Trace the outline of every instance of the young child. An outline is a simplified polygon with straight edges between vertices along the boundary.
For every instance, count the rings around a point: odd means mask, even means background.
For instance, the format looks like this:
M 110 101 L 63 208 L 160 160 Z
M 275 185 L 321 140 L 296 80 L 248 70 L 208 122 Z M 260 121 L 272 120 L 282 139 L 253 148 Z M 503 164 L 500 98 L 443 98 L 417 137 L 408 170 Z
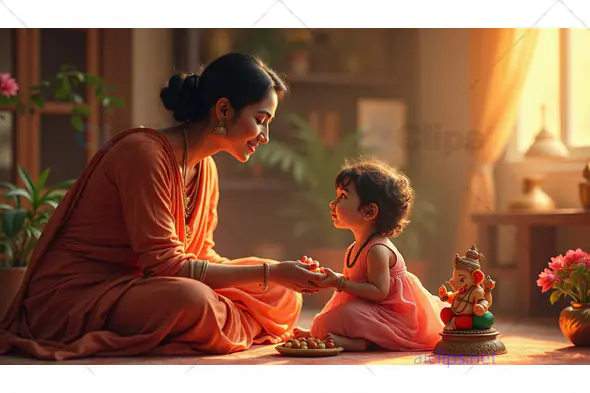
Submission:
M 363 351 L 373 347 L 394 351 L 415 350 L 432 350 L 439 339 L 443 326 L 440 316 L 444 303 L 425 289 L 419 279 L 407 270 L 403 257 L 388 238 L 398 236 L 408 224 L 414 199 L 414 192 L 407 177 L 402 173 L 379 161 L 361 161 L 355 164 L 346 164 L 335 179 L 336 199 L 329 204 L 335 228 L 352 230 L 356 242 L 348 247 L 344 260 L 344 273 L 338 274 L 325 267 L 327 278 L 320 283 L 321 287 L 338 289 L 314 320 L 310 331 L 298 329 L 294 332 L 298 336 L 309 336 L 332 339 L 336 346 L 342 346 L 347 351 Z

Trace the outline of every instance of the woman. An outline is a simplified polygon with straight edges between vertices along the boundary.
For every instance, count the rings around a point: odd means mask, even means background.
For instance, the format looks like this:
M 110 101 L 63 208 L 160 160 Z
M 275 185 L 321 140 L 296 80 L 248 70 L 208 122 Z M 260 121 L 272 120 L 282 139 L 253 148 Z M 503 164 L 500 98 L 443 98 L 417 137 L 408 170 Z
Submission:
M 119 133 L 99 151 L 58 207 L 37 244 L 24 283 L 1 324 L 0 353 L 25 353 L 39 358 L 61 360 L 91 356 L 118 356 L 143 354 L 182 355 L 205 353 L 228 353 L 248 349 L 252 344 L 280 342 L 291 334 L 301 310 L 303 293 L 318 291 L 314 283 L 326 277 L 312 272 L 309 265 L 292 261 L 279 262 L 253 258 L 228 261 L 214 251 L 213 233 L 217 223 L 218 181 L 216 166 L 211 156 L 223 150 L 245 163 L 260 145 L 269 143 L 269 125 L 275 115 L 279 100 L 288 89 L 275 73 L 253 57 L 240 54 L 228 54 L 211 63 L 200 75 L 174 75 L 160 94 L 163 104 L 180 124 L 161 130 L 138 128 Z

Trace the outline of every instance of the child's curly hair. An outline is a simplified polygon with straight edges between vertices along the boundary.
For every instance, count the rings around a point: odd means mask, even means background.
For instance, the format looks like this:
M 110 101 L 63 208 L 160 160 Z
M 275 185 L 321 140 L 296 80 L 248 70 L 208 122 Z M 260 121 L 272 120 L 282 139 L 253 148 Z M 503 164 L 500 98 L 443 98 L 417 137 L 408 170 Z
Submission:
M 384 237 L 396 237 L 408 226 L 414 202 L 415 192 L 411 185 L 408 177 L 400 171 L 379 160 L 374 159 L 370 160 L 362 159 L 354 162 L 347 161 L 336 177 L 335 184 L 336 188 L 345 187 L 353 181 L 360 200 L 359 209 L 371 203 L 375 203 L 378 207 L 378 214 L 376 220 L 377 229 Z

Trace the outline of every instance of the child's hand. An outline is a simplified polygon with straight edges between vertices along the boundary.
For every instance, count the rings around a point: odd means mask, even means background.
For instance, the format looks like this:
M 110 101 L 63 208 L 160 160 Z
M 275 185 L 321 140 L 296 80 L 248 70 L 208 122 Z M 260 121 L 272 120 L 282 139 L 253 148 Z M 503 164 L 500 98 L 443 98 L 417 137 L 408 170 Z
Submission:
M 439 297 L 442 297 L 440 298 L 447 296 L 448 293 L 446 288 L 443 284 L 439 289 Z
M 303 256 L 299 261 L 304 263 L 310 265 L 312 271 L 316 273 L 324 273 L 323 269 L 324 268 L 320 267 L 319 261 L 317 261 L 312 258 L 307 256 Z
M 325 268 L 322 268 L 324 273 L 326 274 L 326 278 L 316 283 L 320 288 L 336 288 L 339 286 L 340 280 L 341 275 L 338 274 L 334 272 L 331 269 L 323 267 Z

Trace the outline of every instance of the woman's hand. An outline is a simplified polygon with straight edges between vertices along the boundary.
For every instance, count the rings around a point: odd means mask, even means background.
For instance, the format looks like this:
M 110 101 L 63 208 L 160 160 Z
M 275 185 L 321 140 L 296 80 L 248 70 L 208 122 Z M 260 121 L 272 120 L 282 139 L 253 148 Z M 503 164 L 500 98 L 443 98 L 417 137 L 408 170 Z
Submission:
M 277 264 L 270 265 L 270 273 L 269 280 L 284 286 L 294 291 L 306 294 L 310 294 L 318 292 L 320 288 L 318 284 L 327 278 L 325 273 L 316 273 L 312 272 L 317 266 L 313 264 L 308 264 L 298 261 L 284 261 Z
M 336 288 L 339 286 L 340 282 L 340 278 L 342 275 L 336 273 L 330 269 L 324 267 L 323 270 L 325 274 L 326 278 L 321 281 L 317 283 L 318 287 L 323 288 L 321 289 L 328 288 Z

